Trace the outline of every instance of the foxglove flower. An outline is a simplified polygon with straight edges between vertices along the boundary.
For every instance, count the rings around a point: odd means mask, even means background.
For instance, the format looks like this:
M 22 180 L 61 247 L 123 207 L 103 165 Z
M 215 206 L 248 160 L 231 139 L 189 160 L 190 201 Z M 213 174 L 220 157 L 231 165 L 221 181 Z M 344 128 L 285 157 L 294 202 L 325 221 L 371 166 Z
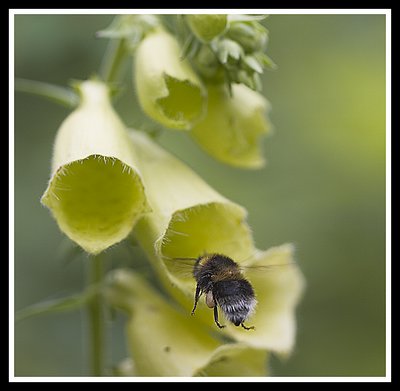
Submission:
M 186 15 L 186 19 L 191 30 L 200 41 L 205 42 L 209 42 L 219 35 L 223 34 L 227 27 L 228 18 L 227 15 L 219 14 L 192 14 Z
M 204 119 L 195 125 L 190 134 L 203 149 L 216 159 L 233 166 L 245 168 L 260 168 L 266 163 L 262 150 L 262 138 L 271 131 L 271 125 L 266 115 L 270 107 L 268 101 L 260 94 L 241 84 L 232 84 L 232 97 L 228 92 L 224 85 L 209 85 L 208 86 L 208 100 L 207 113 Z
M 125 127 L 111 105 L 108 88 L 99 81 L 85 81 L 80 84 L 79 89 L 81 96 L 80 104 L 64 121 L 58 131 L 54 145 L 51 176 L 47 189 L 42 197 L 41 202 L 50 209 L 60 228 L 66 235 L 89 253 L 96 254 L 125 238 L 129 233 L 137 220 L 149 210 L 142 181 Z
M 180 58 L 180 46 L 174 37 L 163 29 L 159 28 L 147 34 L 136 48 L 135 56 L 134 73 L 135 86 L 142 109 L 149 117 L 166 127 L 176 129 L 190 129 L 204 115 L 206 107 L 206 90 L 196 73 L 192 69 L 189 62 Z

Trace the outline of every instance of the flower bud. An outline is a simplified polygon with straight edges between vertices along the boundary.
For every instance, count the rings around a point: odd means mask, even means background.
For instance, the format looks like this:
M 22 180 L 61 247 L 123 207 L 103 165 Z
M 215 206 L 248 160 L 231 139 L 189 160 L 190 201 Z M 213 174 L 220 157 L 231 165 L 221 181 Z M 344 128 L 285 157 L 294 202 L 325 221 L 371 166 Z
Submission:
M 237 42 L 242 46 L 246 53 L 250 53 L 263 50 L 266 48 L 268 40 L 268 33 L 267 29 L 263 27 L 260 23 L 251 21 L 249 22 L 232 22 L 229 24 L 229 28 L 226 35 Z
M 202 45 L 196 54 L 193 60 L 194 65 L 199 74 L 210 82 L 212 81 L 216 83 L 223 83 L 226 76 L 223 68 L 219 62 L 217 57 L 208 45 Z
M 193 127 L 191 134 L 198 144 L 216 159 L 231 165 L 244 168 L 258 168 L 263 166 L 265 162 L 261 148 L 261 138 L 269 132 L 271 126 L 265 115 L 269 108 L 269 103 L 262 95 L 241 84 L 232 84 L 232 96 L 229 95 L 223 85 L 208 85 L 208 107 L 207 114 L 203 120 Z
M 218 57 L 221 63 L 225 65 L 229 68 L 236 68 L 236 67 L 240 60 L 243 55 L 243 50 L 239 44 L 234 41 L 230 39 L 220 39 L 216 45 L 217 49 Z
M 79 106 L 65 119 L 58 131 L 54 146 L 52 168 L 52 174 L 47 188 L 40 201 L 50 209 L 60 228 L 67 236 L 89 253 L 96 254 L 126 237 L 139 217 L 149 210 L 145 196 L 143 184 L 135 162 L 129 139 L 124 126 L 112 107 L 107 86 L 98 81 L 87 81 L 80 84 L 81 101 Z
M 204 115 L 206 104 L 206 91 L 198 77 L 191 67 L 187 59 L 180 60 L 180 48 L 175 38 L 164 30 L 157 29 L 153 32 L 148 34 L 137 47 L 134 70 L 135 84 L 139 101 L 144 112 L 151 118 L 164 126 L 175 129 L 189 129 Z
M 209 42 L 216 37 L 220 35 L 226 30 L 227 22 L 227 15 L 217 14 L 189 14 L 191 15 L 186 15 L 186 19 L 190 28 L 199 40 L 203 42 Z

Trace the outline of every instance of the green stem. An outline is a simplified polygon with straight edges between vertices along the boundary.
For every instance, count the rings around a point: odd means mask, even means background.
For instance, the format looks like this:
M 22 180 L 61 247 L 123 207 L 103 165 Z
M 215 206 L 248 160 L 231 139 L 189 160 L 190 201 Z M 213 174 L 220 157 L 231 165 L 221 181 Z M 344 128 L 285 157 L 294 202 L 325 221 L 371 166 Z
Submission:
M 58 86 L 47 83 L 25 79 L 19 78 L 15 78 L 15 91 L 22 92 L 37 95 L 48 99 L 65 106 L 69 108 L 73 108 L 77 106 L 79 99 L 78 95 L 70 88 Z
M 102 62 L 100 71 L 100 75 L 103 81 L 110 83 L 116 81 L 117 75 L 123 60 L 126 54 L 125 43 L 125 39 L 110 39 L 109 43 Z
M 104 344 L 104 318 L 102 294 L 100 289 L 94 295 L 88 306 L 90 342 L 90 358 L 91 372 L 93 376 L 103 376 L 105 351 Z M 89 282 L 90 286 L 101 286 L 104 274 L 104 268 L 102 260 L 99 256 L 95 256 L 90 259 L 89 274 Z

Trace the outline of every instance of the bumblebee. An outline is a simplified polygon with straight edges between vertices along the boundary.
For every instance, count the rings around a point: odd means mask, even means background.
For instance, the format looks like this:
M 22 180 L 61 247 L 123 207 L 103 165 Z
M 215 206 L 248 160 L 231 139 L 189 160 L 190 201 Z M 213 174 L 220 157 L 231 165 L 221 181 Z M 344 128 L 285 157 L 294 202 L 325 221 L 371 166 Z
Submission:
M 244 277 L 238 264 L 230 258 L 224 255 L 214 253 L 204 255 L 197 258 L 193 270 L 193 275 L 197 284 L 195 293 L 194 306 L 191 313 L 193 315 L 196 309 L 198 301 L 202 294 L 205 294 L 205 299 L 206 305 L 214 310 L 214 320 L 219 329 L 226 326 L 219 323 L 218 308 L 219 307 L 227 319 L 236 326 L 240 326 L 247 330 L 254 329 L 254 326 L 248 327 L 244 323 L 253 312 L 257 303 L 252 285 Z

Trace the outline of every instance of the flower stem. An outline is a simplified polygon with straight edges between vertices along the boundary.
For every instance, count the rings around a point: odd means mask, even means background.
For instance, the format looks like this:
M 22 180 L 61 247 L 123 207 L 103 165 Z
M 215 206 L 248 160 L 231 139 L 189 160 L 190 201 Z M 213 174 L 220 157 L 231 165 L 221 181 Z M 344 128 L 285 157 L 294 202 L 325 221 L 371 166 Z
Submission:
M 110 39 L 108 46 L 103 58 L 100 70 L 100 75 L 102 79 L 106 82 L 115 82 L 121 65 L 126 53 L 125 46 L 125 39 Z
M 48 83 L 19 78 L 15 78 L 15 91 L 21 92 L 28 93 L 44 97 L 57 103 L 65 106 L 69 108 L 73 108 L 77 106 L 79 99 L 78 95 L 70 88 L 58 86 Z
M 104 358 L 105 354 L 104 341 L 104 323 L 103 300 L 101 290 L 96 290 L 96 294 L 94 294 L 92 299 L 89 303 L 88 307 L 89 321 L 90 347 L 90 360 L 91 372 L 93 376 L 102 376 L 104 369 Z M 90 286 L 101 286 L 104 274 L 104 266 L 100 256 L 95 256 L 90 259 L 89 274 L 89 281 Z

